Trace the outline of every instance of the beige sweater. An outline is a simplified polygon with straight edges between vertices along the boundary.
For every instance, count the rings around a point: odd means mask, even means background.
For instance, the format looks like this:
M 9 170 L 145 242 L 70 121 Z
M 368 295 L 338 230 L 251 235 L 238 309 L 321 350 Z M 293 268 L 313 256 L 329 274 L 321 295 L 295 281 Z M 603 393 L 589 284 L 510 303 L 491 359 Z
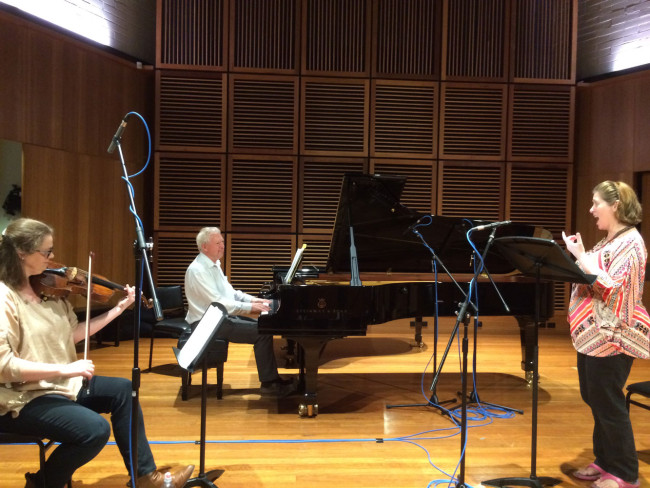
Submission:
M 0 416 L 12 411 L 12 416 L 17 416 L 22 407 L 34 398 L 47 394 L 57 393 L 75 400 L 82 385 L 82 377 L 23 382 L 16 358 L 37 362 L 55 364 L 68 364 L 78 359 L 72 334 L 78 323 L 77 318 L 70 303 L 64 299 L 51 299 L 37 303 L 27 301 L 0 281 Z

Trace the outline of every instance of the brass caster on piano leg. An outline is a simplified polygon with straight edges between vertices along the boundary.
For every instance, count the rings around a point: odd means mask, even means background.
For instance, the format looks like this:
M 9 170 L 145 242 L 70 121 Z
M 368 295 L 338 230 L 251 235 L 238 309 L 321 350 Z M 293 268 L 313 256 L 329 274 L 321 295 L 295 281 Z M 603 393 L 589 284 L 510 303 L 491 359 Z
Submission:
M 318 405 L 316 404 L 307 404 L 301 403 L 299 406 L 298 412 L 300 417 L 314 417 L 318 415 Z
M 525 379 L 528 387 L 532 387 L 533 381 L 533 371 L 526 371 L 525 374 Z

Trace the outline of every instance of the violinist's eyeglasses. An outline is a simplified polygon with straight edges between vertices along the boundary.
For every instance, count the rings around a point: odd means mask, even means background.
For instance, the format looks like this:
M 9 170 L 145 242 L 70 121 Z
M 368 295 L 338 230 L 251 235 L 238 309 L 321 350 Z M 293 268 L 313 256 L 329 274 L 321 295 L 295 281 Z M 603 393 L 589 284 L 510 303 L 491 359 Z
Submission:
M 54 249 L 52 248 L 48 250 L 38 250 L 34 251 L 37 252 L 47 259 L 54 253 Z

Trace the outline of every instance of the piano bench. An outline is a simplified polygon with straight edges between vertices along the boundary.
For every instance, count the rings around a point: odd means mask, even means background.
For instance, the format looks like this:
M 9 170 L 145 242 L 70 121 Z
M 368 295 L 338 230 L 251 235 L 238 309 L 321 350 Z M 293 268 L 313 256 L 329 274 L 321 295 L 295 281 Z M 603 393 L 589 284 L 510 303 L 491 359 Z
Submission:
M 636 400 L 631 399 L 632 394 L 637 394 L 642 396 L 650 400 L 650 381 L 644 381 L 627 385 L 626 406 L 629 412 L 630 404 L 632 404 L 645 409 L 650 410 L 650 403 L 643 403 Z
M 223 383 L 224 365 L 227 360 L 228 354 L 228 348 L 229 342 L 222 339 L 214 339 L 210 345 L 207 354 L 207 361 L 208 367 L 216 367 L 217 385 L 216 395 L 217 399 L 222 399 L 223 393 Z M 192 373 L 183 369 L 181 377 L 181 400 L 186 401 L 189 396 L 189 390 L 192 383 Z M 183 334 L 178 341 L 178 349 L 181 349 L 191 334 Z M 203 371 L 199 365 L 195 372 Z

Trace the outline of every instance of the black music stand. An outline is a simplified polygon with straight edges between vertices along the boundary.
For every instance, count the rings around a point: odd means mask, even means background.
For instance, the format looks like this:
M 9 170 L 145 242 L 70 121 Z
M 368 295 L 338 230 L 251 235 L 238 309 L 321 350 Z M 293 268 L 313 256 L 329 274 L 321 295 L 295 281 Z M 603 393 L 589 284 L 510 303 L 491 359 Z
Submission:
M 185 344 L 181 349 L 174 348 L 178 364 L 184 369 L 191 373 L 195 371 L 198 364 L 202 369 L 201 400 L 200 464 L 198 476 L 187 481 L 184 487 L 196 487 L 219 488 L 212 482 L 222 474 L 223 470 L 213 470 L 207 473 L 205 471 L 206 406 L 207 400 L 207 375 L 210 345 L 216 333 L 227 315 L 227 311 L 220 303 L 214 302 L 208 308 Z
M 532 422 L 531 457 L 531 473 L 528 478 L 524 477 L 499 478 L 481 482 L 485 485 L 501 487 L 508 486 L 524 486 L 538 488 L 557 485 L 562 481 L 549 477 L 536 477 L 538 389 L 539 374 L 538 369 L 538 333 L 537 326 L 540 315 L 540 283 L 542 279 L 552 281 L 591 284 L 596 280 L 597 276 L 585 274 L 565 252 L 552 240 L 529 237 L 501 237 L 494 240 L 495 248 L 523 274 L 535 278 L 536 295 L 535 306 L 535 318 L 532 330 L 533 357 L 532 364 Z

